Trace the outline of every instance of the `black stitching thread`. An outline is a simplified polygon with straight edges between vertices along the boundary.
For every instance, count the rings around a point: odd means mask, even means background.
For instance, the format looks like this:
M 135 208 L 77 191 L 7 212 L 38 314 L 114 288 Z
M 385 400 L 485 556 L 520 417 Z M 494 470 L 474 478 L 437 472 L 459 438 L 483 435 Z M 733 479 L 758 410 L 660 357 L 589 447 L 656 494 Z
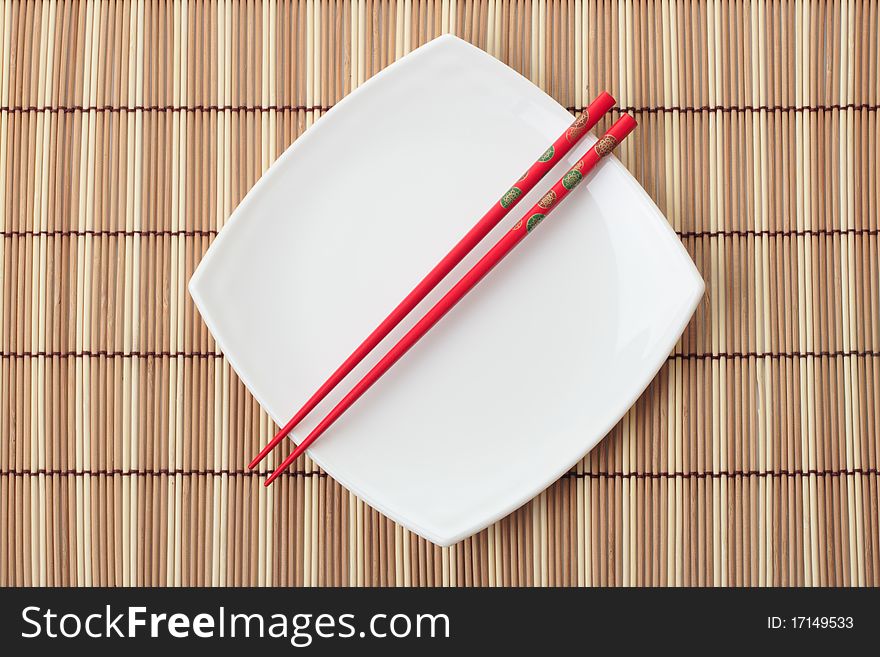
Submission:
M 629 480 L 698 479 L 748 478 L 755 477 L 766 478 L 807 477 L 812 476 L 823 477 L 867 476 L 879 474 L 876 467 L 864 468 L 840 469 L 818 469 L 783 471 L 738 470 L 718 472 L 569 472 L 563 475 L 561 479 L 618 479 Z M 228 476 L 265 477 L 270 473 L 243 469 L 193 470 L 159 468 L 154 470 L 136 469 L 128 470 L 118 469 L 91 471 L 68 469 L 43 469 L 33 470 L 1 470 L 0 476 L 24 477 L 39 476 L 85 477 L 90 476 L 121 476 L 126 477 L 149 476 Z M 313 471 L 290 470 L 282 472 L 285 477 L 328 478 L 324 471 Z
M 101 230 L 87 229 L 83 230 L 65 229 L 58 230 L 48 230 L 26 231 L 20 230 L 0 231 L 0 237 L 63 237 L 82 236 L 105 237 L 132 237 L 136 236 L 153 237 L 179 237 L 212 237 L 218 234 L 218 230 L 192 230 L 126 230 L 122 229 L 108 230 Z
M 35 358 L 93 358 L 97 357 L 112 358 L 139 358 L 143 359 L 156 358 L 218 359 L 223 357 L 221 353 L 172 351 L 122 351 L 100 350 L 83 350 L 81 351 L 46 351 L 24 352 L 12 352 L 6 351 L 0 352 L 0 357 L 10 359 Z
M 143 359 L 156 358 L 219 359 L 223 357 L 222 353 L 171 351 L 136 351 L 85 350 L 81 351 L 66 351 L 0 352 L 0 358 L 13 359 L 38 358 L 139 358 Z M 738 359 L 759 359 L 766 358 L 777 359 L 858 357 L 865 358 L 880 357 L 880 352 L 872 350 L 822 350 L 803 352 L 744 352 L 740 351 L 711 353 L 671 353 L 668 360 L 715 360 Z
M 868 357 L 880 357 L 880 352 L 871 350 L 821 350 L 809 352 L 741 352 L 737 351 L 714 353 L 689 353 L 673 354 L 669 355 L 670 360 L 714 360 L 737 359 L 760 359 L 764 358 L 779 359 L 815 358 Z
M 45 106 L 23 105 L 0 107 L 0 111 L 12 113 L 89 113 L 93 112 L 110 113 L 154 112 L 170 113 L 223 112 L 229 111 L 249 113 L 253 112 L 290 111 L 328 111 L 334 106 L 313 105 L 275 104 L 263 106 L 199 104 L 189 106 L 173 105 L 145 105 L 123 106 L 104 105 L 86 106 L 76 104 L 68 106 Z
M 805 237 L 850 236 L 875 236 L 880 234 L 880 228 L 850 228 L 846 229 L 808 229 L 787 231 L 783 230 L 742 230 L 738 229 L 706 231 L 690 231 L 676 232 L 681 239 L 727 237 L 767 237 L 771 238 L 786 237 Z
M 641 472 L 626 473 L 622 472 L 585 473 L 569 472 L 563 478 L 582 479 L 648 479 L 652 480 L 661 479 L 699 479 L 746 478 L 754 477 L 767 478 L 800 477 L 810 476 L 825 477 L 837 477 L 855 475 L 877 475 L 879 470 L 875 467 L 870 468 L 860 468 L 832 470 L 828 469 L 821 470 L 817 469 L 786 471 L 737 470 L 724 472 L 692 472 L 688 473 L 676 472 L 661 472 L 657 473 Z
M 191 470 L 162 468 L 149 470 L 141 469 L 124 470 L 118 469 L 90 471 L 71 469 L 53 469 L 49 470 L 43 468 L 35 470 L 0 470 L 0 476 L 26 477 L 43 475 L 48 476 L 80 477 L 93 476 L 119 476 L 126 477 L 149 476 L 243 476 L 267 476 L 271 473 L 248 470 L 221 469 L 217 470 Z M 306 472 L 299 470 L 289 470 L 282 473 L 285 477 L 326 478 L 327 474 L 321 471 Z
M 101 105 L 87 106 L 75 104 L 67 106 L 51 106 L 17 105 L 0 107 L 0 111 L 11 113 L 79 113 L 102 112 L 119 113 L 144 112 L 241 112 L 314 111 L 327 112 L 335 105 L 272 104 L 268 105 L 199 104 L 193 105 L 141 105 L 125 106 Z M 833 104 L 811 106 L 801 105 L 710 105 L 706 104 L 695 106 L 624 106 L 612 108 L 612 112 L 620 113 L 625 112 L 648 114 L 675 112 L 683 113 L 740 112 L 806 112 L 862 110 L 873 111 L 880 109 L 880 105 L 867 103 L 831 103 Z M 581 112 L 585 107 L 571 106 L 565 108 L 570 112 Z
M 806 112 L 862 110 L 874 111 L 880 109 L 880 105 L 865 103 L 836 103 L 827 105 L 806 106 L 802 105 L 765 105 L 719 106 L 704 105 L 696 106 L 649 106 L 645 107 L 627 106 L 612 108 L 612 110 L 620 113 L 624 112 L 653 114 L 669 112 L 692 113 L 705 112 L 703 113 L 722 112 Z M 580 108 L 566 108 L 571 112 L 580 111 Z

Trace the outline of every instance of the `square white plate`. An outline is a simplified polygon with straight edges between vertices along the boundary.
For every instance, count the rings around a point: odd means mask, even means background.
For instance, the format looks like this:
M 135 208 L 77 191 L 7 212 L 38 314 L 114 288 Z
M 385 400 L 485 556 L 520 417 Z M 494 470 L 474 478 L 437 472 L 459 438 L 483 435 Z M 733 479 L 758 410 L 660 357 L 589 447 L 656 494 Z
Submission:
M 703 293 L 704 284 L 679 240 L 645 192 L 617 160 L 610 159 L 358 402 L 308 453 L 322 468 L 363 500 L 414 532 L 442 546 L 461 540 L 516 509 L 561 476 L 607 433 L 643 391 L 674 346 Z M 358 88 L 300 137 L 253 187 L 210 248 L 190 282 L 190 293 L 219 345 L 249 390 L 281 425 L 572 120 L 568 112 L 533 84 L 483 51 L 447 35 L 411 53 Z M 297 429 L 293 440 L 301 440 L 341 396 L 464 271 L 473 264 L 595 138 L 590 136 L 520 205 L 402 326 Z

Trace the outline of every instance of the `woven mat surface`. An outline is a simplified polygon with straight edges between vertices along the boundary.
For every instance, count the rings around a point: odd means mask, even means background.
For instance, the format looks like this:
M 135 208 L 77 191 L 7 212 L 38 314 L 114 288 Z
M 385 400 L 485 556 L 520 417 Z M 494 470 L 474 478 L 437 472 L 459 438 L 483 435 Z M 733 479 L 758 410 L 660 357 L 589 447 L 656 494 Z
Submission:
M 880 169 L 876 164 L 880 127 L 880 5 L 877 1 L 451 0 L 0 2 L 0 352 L 0 585 L 339 585 L 880 585 L 878 462 L 880 458 Z M 354 498 L 305 458 L 268 491 L 245 465 L 274 429 L 215 346 L 184 288 L 192 271 L 240 199 L 282 151 L 352 89 L 402 55 L 443 32 L 454 32 L 515 68 L 573 111 L 607 87 L 641 124 L 619 156 L 666 214 L 707 282 L 707 294 L 674 353 L 633 409 L 590 455 L 534 501 L 476 536 L 445 550 L 418 539 Z

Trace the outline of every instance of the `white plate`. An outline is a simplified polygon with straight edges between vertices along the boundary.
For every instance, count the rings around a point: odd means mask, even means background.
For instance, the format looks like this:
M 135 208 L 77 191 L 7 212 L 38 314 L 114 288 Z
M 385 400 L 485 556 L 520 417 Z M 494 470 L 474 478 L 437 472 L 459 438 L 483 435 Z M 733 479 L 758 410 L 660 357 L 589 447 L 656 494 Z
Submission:
M 461 540 L 516 509 L 561 476 L 609 431 L 650 382 L 677 341 L 703 292 L 703 283 L 684 248 L 652 201 L 616 158 L 612 158 L 363 397 L 308 453 L 323 469 L 363 500 L 414 532 L 442 546 Z M 214 337 L 243 382 L 276 422 L 281 425 L 571 121 L 569 113 L 529 81 L 485 53 L 455 37 L 440 37 L 389 67 L 348 96 L 296 141 L 250 191 L 211 247 L 190 282 L 190 292 Z M 444 283 L 294 434 L 298 441 L 428 306 L 452 285 L 586 148 L 586 143 L 571 154 Z

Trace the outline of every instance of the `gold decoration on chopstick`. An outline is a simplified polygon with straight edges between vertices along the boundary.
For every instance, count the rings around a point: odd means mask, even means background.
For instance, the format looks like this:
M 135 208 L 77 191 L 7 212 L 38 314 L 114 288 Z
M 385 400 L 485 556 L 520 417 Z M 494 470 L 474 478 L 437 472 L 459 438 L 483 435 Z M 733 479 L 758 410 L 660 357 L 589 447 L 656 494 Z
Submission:
M 523 193 L 518 187 L 514 186 L 509 189 L 502 197 L 500 201 L 501 206 L 506 209 L 512 205 L 519 197 Z
M 512 230 L 517 230 L 521 228 L 523 224 L 523 220 L 521 219 L 513 226 Z
M 610 154 L 618 144 L 617 139 L 611 135 L 606 135 L 597 142 L 595 146 L 596 153 L 601 157 L 604 157 Z
M 575 143 L 586 130 L 586 126 L 589 120 L 589 114 L 587 110 L 584 110 L 576 119 L 566 132 L 566 139 L 571 143 Z
M 555 153 L 555 148 L 551 145 L 541 156 L 538 161 L 541 162 L 547 162 L 552 159 Z
M 562 180 L 562 184 L 565 189 L 570 191 L 580 183 L 582 179 L 582 175 L 580 171 L 576 169 L 572 169 L 565 174 Z
M 556 203 L 557 199 L 557 195 L 551 188 L 538 202 L 539 206 L 544 209 L 549 209 Z
M 531 232 L 545 217 L 547 215 L 537 213 L 529 217 L 527 225 L 527 232 Z

